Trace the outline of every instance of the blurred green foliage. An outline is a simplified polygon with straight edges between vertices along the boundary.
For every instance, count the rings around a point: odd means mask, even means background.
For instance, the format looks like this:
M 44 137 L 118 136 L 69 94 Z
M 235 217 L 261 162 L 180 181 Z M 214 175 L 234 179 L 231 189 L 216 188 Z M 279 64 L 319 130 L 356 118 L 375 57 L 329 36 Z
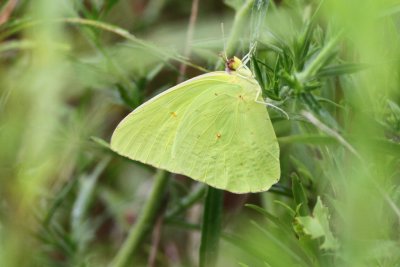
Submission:
M 186 79 L 223 66 L 218 54 L 226 48 L 229 57 L 246 55 L 251 42 L 258 41 L 250 65 L 268 100 L 289 113 L 289 121 L 276 109 L 268 108 L 281 146 L 281 181 L 268 192 L 244 196 L 224 194 L 223 223 L 218 266 L 400 266 L 400 78 L 400 3 L 396 0 L 290 0 L 268 1 L 268 9 L 253 11 L 259 0 L 200 1 L 193 39 L 186 44 L 187 27 L 191 10 L 191 1 L 165 0 L 7 0 L 0 3 L 0 266 L 108 266 L 149 200 L 155 169 L 120 157 L 107 149 L 107 142 L 118 122 L 130 111 L 151 97 L 177 83 L 180 64 L 187 64 Z M 161 206 L 155 211 L 158 223 L 150 225 L 133 258 L 131 266 L 197 266 L 205 188 L 180 175 L 172 175 L 164 193 L 150 199 Z M 185 45 L 191 48 L 190 57 L 184 57 Z M 224 37 L 220 24 L 224 24 Z

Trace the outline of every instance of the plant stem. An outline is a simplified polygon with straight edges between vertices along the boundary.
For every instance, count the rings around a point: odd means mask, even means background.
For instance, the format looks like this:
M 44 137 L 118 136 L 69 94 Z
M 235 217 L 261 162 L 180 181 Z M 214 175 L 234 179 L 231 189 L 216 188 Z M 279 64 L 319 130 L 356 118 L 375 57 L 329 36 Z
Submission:
M 172 218 L 176 216 L 186 210 L 194 204 L 200 199 L 204 197 L 207 188 L 208 187 L 203 184 L 199 184 L 189 195 L 185 197 L 175 206 L 170 210 L 167 211 L 166 216 L 165 216 L 167 220 Z
M 200 254 L 200 259 L 199 267 L 213 267 L 215 266 L 218 254 L 218 245 L 221 232 L 222 202 L 223 204 L 223 191 L 221 190 L 210 187 L 208 189 L 204 209 L 202 229 L 201 237 Z
M 209 70 L 197 65 L 192 63 L 181 56 L 170 52 L 172 51 L 165 51 L 160 49 L 160 47 L 144 41 L 136 37 L 128 31 L 124 29 L 111 24 L 106 23 L 94 20 L 84 19 L 76 17 L 70 18 L 64 18 L 48 20 L 30 20 L 24 21 L 15 26 L 10 30 L 0 33 L 0 40 L 4 39 L 15 33 L 25 29 L 30 28 L 39 24 L 54 23 L 65 23 L 79 25 L 84 25 L 94 27 L 100 29 L 104 31 L 111 32 L 145 48 L 154 53 L 155 56 L 159 57 L 161 61 L 165 61 L 169 59 L 172 59 L 178 62 L 183 63 L 191 67 L 199 70 L 203 72 L 209 72 Z
M 168 181 L 169 173 L 163 170 L 158 170 L 154 183 L 152 191 L 143 209 L 140 214 L 138 220 L 131 230 L 127 238 L 110 265 L 110 267 L 125 267 L 138 248 L 140 243 L 143 239 L 148 231 L 150 230 L 163 199 L 163 195 L 165 191 Z

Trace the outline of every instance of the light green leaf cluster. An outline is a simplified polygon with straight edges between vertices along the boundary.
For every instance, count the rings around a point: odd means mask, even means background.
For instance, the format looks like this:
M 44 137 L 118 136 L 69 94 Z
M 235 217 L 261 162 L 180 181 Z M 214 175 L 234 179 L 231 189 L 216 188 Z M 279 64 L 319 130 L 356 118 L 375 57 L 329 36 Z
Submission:
M 320 247 L 321 249 L 330 250 L 336 250 L 339 246 L 337 239 L 334 237 L 329 225 L 329 219 L 330 217 L 328 207 L 324 206 L 319 196 L 317 202 L 315 206 L 313 211 L 312 216 L 299 216 L 295 218 L 296 222 L 304 234 L 310 236 L 312 239 L 323 238 L 323 241 Z

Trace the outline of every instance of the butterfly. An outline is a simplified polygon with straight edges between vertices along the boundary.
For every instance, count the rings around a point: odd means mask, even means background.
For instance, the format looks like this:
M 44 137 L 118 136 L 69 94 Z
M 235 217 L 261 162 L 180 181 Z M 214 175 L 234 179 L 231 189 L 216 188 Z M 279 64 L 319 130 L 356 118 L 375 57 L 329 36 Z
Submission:
M 190 79 L 175 86 L 152 98 L 137 108 L 123 119 L 116 128 L 111 139 L 111 149 L 123 156 L 174 173 L 182 174 L 214 187 L 236 193 L 242 193 L 266 191 L 280 179 L 279 145 L 267 110 L 261 95 L 261 89 L 250 70 L 239 58 L 235 57 L 226 61 L 226 70 L 207 73 Z

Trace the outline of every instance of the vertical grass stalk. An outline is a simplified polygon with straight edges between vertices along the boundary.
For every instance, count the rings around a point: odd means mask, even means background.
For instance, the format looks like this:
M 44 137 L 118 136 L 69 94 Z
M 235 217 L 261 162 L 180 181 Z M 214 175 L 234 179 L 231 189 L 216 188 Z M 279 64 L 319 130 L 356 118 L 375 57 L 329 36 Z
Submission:
M 204 210 L 202 227 L 199 263 L 199 267 L 212 267 L 216 266 L 216 264 L 218 253 L 218 245 L 220 236 L 221 228 L 222 209 L 223 197 L 223 191 L 215 188 L 209 187 L 208 190 L 205 203 Z
M 168 181 L 169 173 L 163 170 L 158 170 L 154 183 L 152 191 L 144 207 L 139 216 L 138 220 L 131 230 L 126 240 L 117 254 L 110 265 L 110 267 L 123 267 L 127 266 L 128 262 L 133 256 L 136 252 L 140 244 L 145 236 L 151 228 L 154 222 L 156 216 L 159 210 L 161 204 L 163 200 L 163 195 L 165 191 Z

